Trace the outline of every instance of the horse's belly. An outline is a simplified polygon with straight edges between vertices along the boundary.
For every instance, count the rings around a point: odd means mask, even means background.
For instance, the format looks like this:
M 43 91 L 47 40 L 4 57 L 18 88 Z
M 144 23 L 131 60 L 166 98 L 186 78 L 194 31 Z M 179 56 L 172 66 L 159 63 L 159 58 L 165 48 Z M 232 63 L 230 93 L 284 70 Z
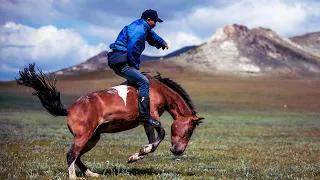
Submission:
M 109 123 L 107 122 L 100 125 L 97 130 L 98 131 L 101 133 L 115 133 L 132 129 L 138 126 L 139 125 L 138 121 L 117 121 L 119 122 L 115 122 Z

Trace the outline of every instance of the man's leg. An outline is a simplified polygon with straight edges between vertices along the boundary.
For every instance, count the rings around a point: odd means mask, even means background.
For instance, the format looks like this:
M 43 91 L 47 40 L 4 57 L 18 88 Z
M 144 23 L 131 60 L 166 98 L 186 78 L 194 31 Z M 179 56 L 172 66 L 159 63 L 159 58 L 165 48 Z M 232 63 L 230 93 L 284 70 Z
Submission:
M 139 114 L 139 118 L 140 122 L 153 126 L 153 127 L 160 126 L 160 122 L 157 121 L 150 117 L 150 103 L 149 90 L 150 84 L 147 78 L 140 72 L 134 68 L 132 67 L 126 66 L 120 70 L 115 70 L 116 74 L 127 79 L 130 83 L 133 83 L 138 85 L 138 100 Z

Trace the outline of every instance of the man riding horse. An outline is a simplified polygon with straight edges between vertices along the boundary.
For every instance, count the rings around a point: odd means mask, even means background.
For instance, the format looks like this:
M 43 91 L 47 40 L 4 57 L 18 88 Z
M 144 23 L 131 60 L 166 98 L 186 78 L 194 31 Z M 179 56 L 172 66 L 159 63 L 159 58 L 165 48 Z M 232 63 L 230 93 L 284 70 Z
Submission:
M 110 45 L 111 52 L 108 53 L 108 63 L 111 69 L 118 75 L 124 78 L 129 82 L 138 86 L 138 96 L 139 118 L 138 118 L 140 122 L 154 127 L 160 126 L 160 122 L 159 122 L 150 117 L 150 103 L 149 90 L 150 84 L 147 78 L 139 71 L 140 67 L 140 56 L 145 48 L 145 44 L 146 40 L 151 46 L 154 46 L 158 49 L 162 48 L 163 50 L 168 49 L 168 44 L 159 36 L 152 30 L 156 25 L 157 22 L 163 22 L 158 16 L 156 11 L 150 9 L 143 12 L 141 18 L 124 27 L 119 34 L 115 42 Z
M 171 127 L 171 146 L 170 151 L 175 155 L 180 155 L 184 152 L 191 137 L 196 127 L 201 123 L 203 118 L 196 115 L 197 112 L 188 94 L 179 84 L 168 78 L 163 78 L 159 75 L 153 77 L 149 75 L 145 76 L 138 71 L 140 62 L 139 57 L 144 48 L 144 42 L 146 41 L 155 47 L 164 49 L 169 47 L 166 42 L 151 30 L 155 26 L 156 22 L 163 22 L 158 17 L 156 12 L 152 10 L 147 10 L 142 14 L 142 18 L 125 27 L 119 35 L 115 43 L 109 45 L 113 51 L 108 55 L 108 63 L 115 73 L 125 78 L 130 82 L 138 86 L 139 92 L 133 87 L 122 85 L 94 92 L 88 93 L 82 96 L 68 108 L 64 108 L 60 99 L 60 93 L 55 86 L 56 79 L 49 78 L 38 69 L 40 73 L 36 73 L 35 64 L 30 64 L 29 67 L 19 72 L 21 77 L 17 80 L 17 84 L 33 88 L 36 92 L 32 94 L 38 96 L 42 105 L 46 108 L 49 113 L 55 116 L 66 116 L 68 128 L 74 137 L 73 143 L 66 155 L 70 180 L 76 178 L 75 166 L 78 166 L 85 176 L 90 177 L 97 177 L 100 175 L 91 171 L 81 160 L 82 155 L 91 150 L 98 142 L 102 133 L 115 133 L 125 131 L 137 127 L 141 122 L 149 129 L 155 129 L 158 135 L 156 139 L 151 138 L 153 132 L 148 134 L 149 144 L 142 148 L 135 154 L 129 157 L 128 162 L 134 162 L 144 158 L 147 155 L 155 151 L 165 136 L 165 132 L 160 122 L 160 117 L 165 110 L 172 116 L 173 120 Z M 150 116 L 150 98 L 152 99 Z M 149 86 L 151 86 L 150 91 L 150 97 L 149 98 Z

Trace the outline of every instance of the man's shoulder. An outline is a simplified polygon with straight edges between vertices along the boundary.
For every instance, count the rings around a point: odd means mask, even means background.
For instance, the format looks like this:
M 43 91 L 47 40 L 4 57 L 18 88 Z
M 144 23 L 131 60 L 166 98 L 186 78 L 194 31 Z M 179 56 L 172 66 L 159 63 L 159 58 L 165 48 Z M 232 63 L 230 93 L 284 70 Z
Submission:
M 143 26 L 143 22 L 142 24 L 141 19 L 138 19 L 134 21 L 130 24 L 127 26 Z
M 129 30 L 130 32 L 130 30 L 142 32 L 146 31 L 145 27 L 144 26 L 139 19 L 133 22 L 129 25 L 127 26 Z

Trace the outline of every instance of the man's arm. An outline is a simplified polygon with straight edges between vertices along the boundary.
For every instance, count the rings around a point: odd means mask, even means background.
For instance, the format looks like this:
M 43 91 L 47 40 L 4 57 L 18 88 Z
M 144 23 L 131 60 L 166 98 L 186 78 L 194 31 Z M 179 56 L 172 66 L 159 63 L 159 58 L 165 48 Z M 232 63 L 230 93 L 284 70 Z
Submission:
M 159 36 L 153 31 L 151 30 L 148 35 L 147 37 L 147 41 L 151 46 L 155 46 L 158 49 L 163 48 L 164 50 L 164 47 L 168 47 L 167 43 Z

